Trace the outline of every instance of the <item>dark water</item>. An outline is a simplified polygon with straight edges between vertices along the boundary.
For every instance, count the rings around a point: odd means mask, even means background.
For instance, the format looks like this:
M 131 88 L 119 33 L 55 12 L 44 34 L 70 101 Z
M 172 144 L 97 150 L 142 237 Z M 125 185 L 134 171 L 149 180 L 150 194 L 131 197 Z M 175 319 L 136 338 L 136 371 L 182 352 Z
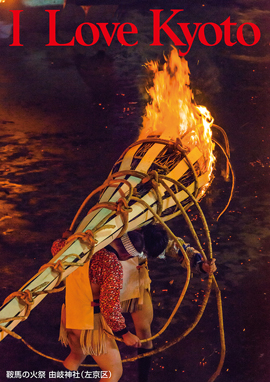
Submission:
M 142 2 L 141 5 L 99 6 L 90 11 L 87 21 L 131 22 L 138 26 L 140 33 L 140 43 L 134 47 L 124 47 L 115 42 L 108 48 L 102 41 L 92 47 L 47 47 L 47 19 L 43 8 L 24 10 L 21 37 L 24 47 L 10 47 L 7 40 L 1 40 L 0 71 L 0 138 L 1 266 L 1 302 L 12 292 L 20 288 L 50 257 L 50 244 L 68 227 L 84 198 L 105 180 L 113 164 L 124 150 L 137 136 L 147 98 L 144 92 L 147 76 L 143 64 L 153 58 L 162 59 L 163 50 L 168 51 L 171 42 L 164 38 L 164 47 L 151 47 L 151 2 Z M 221 152 L 217 152 L 218 163 L 212 188 L 201 203 L 210 228 L 218 270 L 216 277 L 222 293 L 227 354 L 222 372 L 217 380 L 221 382 L 270 382 L 269 345 L 270 242 L 269 215 L 270 196 L 269 189 L 270 171 L 269 148 L 269 20 L 270 10 L 267 2 L 242 0 L 216 3 L 211 1 L 172 5 L 186 9 L 180 22 L 214 22 L 220 25 L 229 15 L 236 23 L 252 22 L 258 25 L 262 33 L 260 42 L 254 47 L 245 47 L 238 44 L 230 48 L 222 44 L 209 48 L 195 41 L 187 57 L 197 100 L 211 111 L 216 123 L 226 130 L 231 144 L 231 160 L 236 176 L 236 186 L 234 196 L 229 208 L 217 223 L 217 216 L 227 203 L 231 184 L 224 181 L 221 175 L 225 162 Z M 184 340 L 154 357 L 149 381 L 207 381 L 217 367 L 220 348 L 216 301 L 213 292 L 201 321 Z M 64 295 L 58 294 L 46 298 L 15 331 L 40 351 L 55 358 L 64 359 L 68 351 L 57 342 L 60 310 Z M 152 331 L 156 333 L 167 320 L 178 298 L 185 279 L 185 272 L 172 261 L 150 263 L 155 317 Z M 56 370 L 56 363 L 33 353 L 18 340 L 7 336 L 0 346 L 0 381 L 7 381 L 6 371 L 47 371 Z M 155 346 L 160 346 L 178 336 L 193 322 L 206 287 L 206 282 L 194 276 L 183 303 L 168 329 L 156 341 Z M 70 41 L 74 28 L 84 20 L 81 8 L 71 7 L 61 15 L 58 34 L 61 41 Z M 168 223 L 175 233 L 188 239 L 190 235 L 181 217 Z M 136 381 L 136 364 L 125 363 L 122 381 Z M 0 9 L 1 20 L 11 20 L 6 8 Z M 120 348 L 123 356 L 134 355 L 133 349 Z

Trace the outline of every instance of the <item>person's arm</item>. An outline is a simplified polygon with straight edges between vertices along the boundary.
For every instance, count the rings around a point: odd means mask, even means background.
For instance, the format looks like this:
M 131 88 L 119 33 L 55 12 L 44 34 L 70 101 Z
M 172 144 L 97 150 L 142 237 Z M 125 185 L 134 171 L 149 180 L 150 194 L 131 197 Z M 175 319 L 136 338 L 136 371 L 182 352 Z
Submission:
M 122 286 L 122 282 L 123 272 L 122 267 L 119 261 L 115 255 L 104 251 L 100 251 L 96 256 L 94 256 L 91 262 L 91 269 L 99 267 L 100 277 L 99 286 L 100 284 L 100 308 L 101 312 L 105 319 L 107 323 L 111 328 L 114 332 L 120 331 L 126 329 L 125 319 L 121 313 L 120 296 L 120 290 Z
M 121 264 L 115 255 L 101 250 L 100 253 L 93 257 L 91 264 L 91 272 L 95 273 L 100 275 L 99 283 L 100 287 L 100 310 L 106 321 L 114 333 L 115 336 L 122 337 L 124 342 L 127 346 L 140 347 L 141 345 L 139 338 L 127 330 L 125 320 L 121 312 L 120 297 L 120 290 L 122 287 L 122 278 L 123 272 Z
M 53 257 L 65 246 L 66 242 L 66 240 L 62 238 L 60 239 L 58 239 L 54 241 L 51 248 L 51 252 Z
M 209 262 L 205 262 L 200 252 L 199 252 L 194 248 L 190 246 L 190 244 L 185 243 L 180 237 L 179 240 L 185 250 L 190 262 L 191 270 L 192 273 L 206 273 L 215 272 L 217 268 L 216 267 L 215 263 L 216 259 L 211 259 L 211 261 Z M 183 256 L 179 246 L 177 246 L 174 241 L 169 247 L 169 251 L 168 255 L 172 255 L 173 258 L 177 253 L 180 264 L 184 268 L 186 268 L 186 262 L 184 256 Z
M 216 263 L 215 265 L 216 259 L 214 258 L 212 259 L 208 262 L 202 261 L 202 263 L 201 267 L 205 273 L 213 273 L 217 270 Z
M 73 233 L 69 230 L 67 230 L 62 234 L 62 238 L 58 239 L 54 241 L 51 248 L 51 252 L 53 257 L 65 246 L 66 242 L 66 241 L 72 234 Z

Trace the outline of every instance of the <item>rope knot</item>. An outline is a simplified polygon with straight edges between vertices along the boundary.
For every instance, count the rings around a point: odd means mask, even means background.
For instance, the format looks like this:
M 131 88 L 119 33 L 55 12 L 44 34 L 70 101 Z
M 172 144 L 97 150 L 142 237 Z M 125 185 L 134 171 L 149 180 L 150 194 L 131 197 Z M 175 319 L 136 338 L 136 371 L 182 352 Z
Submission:
M 156 170 L 152 170 L 148 173 L 149 179 L 147 180 L 151 180 L 157 182 L 155 183 L 159 183 L 159 175 L 157 171 Z
M 12 293 L 5 299 L 4 304 L 5 304 L 11 300 L 16 297 L 23 303 L 29 306 L 33 304 L 34 302 L 32 294 L 32 292 L 27 289 L 28 290 L 22 291 L 17 291 Z
M 76 238 L 78 238 L 87 243 L 90 247 L 94 246 L 97 242 L 97 241 L 94 237 L 92 230 L 86 230 L 85 232 L 81 232 L 75 233 L 69 237 L 66 241 L 66 243 L 67 243 L 75 239 Z
M 143 184 L 147 184 L 145 183 L 151 182 L 153 186 L 157 186 L 159 183 L 159 175 L 157 171 L 156 170 L 152 170 L 142 179 L 141 183 Z
M 186 155 L 190 150 L 189 151 L 188 147 L 184 147 L 180 138 L 178 137 L 177 136 L 175 143 L 175 149 L 179 151 L 183 154 Z
M 127 201 L 126 198 L 122 197 L 117 201 L 116 206 L 116 213 L 117 215 L 122 214 L 127 214 L 132 211 L 132 208 L 129 206 Z
M 158 172 L 155 170 L 151 170 L 153 171 L 149 171 L 148 175 L 144 178 L 143 177 L 142 183 L 145 184 L 148 182 L 150 182 L 149 183 L 156 194 L 158 204 L 157 205 L 157 214 L 160 215 L 161 215 L 163 208 L 163 203 L 161 195 L 159 189 L 160 181 Z
M 60 274 L 64 272 L 64 270 L 62 260 L 59 260 L 55 263 L 50 262 L 43 265 L 39 270 L 39 272 L 43 271 L 47 268 L 49 267 L 54 271 Z
M 61 260 L 58 260 L 57 262 L 53 264 L 52 269 L 54 271 L 60 274 L 62 274 L 64 271 L 63 264 Z
M 97 241 L 94 237 L 94 235 L 92 231 L 93 230 L 86 230 L 82 235 L 81 239 L 85 242 L 89 244 L 90 247 L 94 246 L 97 242 Z
M 17 292 L 18 294 L 18 298 L 24 302 L 24 303 L 28 305 L 32 305 L 34 302 L 33 298 L 32 293 L 31 291 L 27 289 L 28 290 L 26 290 L 22 292 Z

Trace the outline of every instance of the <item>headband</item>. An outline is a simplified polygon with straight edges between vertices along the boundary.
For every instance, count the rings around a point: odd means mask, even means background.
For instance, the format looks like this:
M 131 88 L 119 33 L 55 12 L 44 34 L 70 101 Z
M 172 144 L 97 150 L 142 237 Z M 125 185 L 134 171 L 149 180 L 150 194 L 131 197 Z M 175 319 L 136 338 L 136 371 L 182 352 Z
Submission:
M 166 247 L 165 250 L 158 255 L 157 258 L 162 259 L 166 259 Z
M 142 250 L 142 252 L 138 252 L 135 248 L 130 239 L 127 233 L 126 233 L 120 238 L 123 245 L 125 249 L 131 256 L 136 257 L 144 257 L 144 254 Z

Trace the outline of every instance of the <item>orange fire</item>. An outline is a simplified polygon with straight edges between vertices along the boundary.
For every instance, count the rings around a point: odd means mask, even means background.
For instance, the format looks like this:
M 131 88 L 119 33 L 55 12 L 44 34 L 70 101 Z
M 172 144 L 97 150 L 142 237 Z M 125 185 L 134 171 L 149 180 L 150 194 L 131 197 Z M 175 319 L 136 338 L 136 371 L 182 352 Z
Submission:
M 173 140 L 180 139 L 184 148 L 191 151 L 196 145 L 203 155 L 203 159 L 199 162 L 202 173 L 209 172 L 209 180 L 211 175 L 214 161 L 212 135 L 211 127 L 213 123 L 213 119 L 209 111 L 203 106 L 196 106 L 192 91 L 190 87 L 190 81 L 189 77 L 190 73 L 187 62 L 184 58 L 180 58 L 175 48 L 173 48 L 168 58 L 166 58 L 162 70 L 159 70 L 159 66 L 158 62 L 152 61 L 145 65 L 154 73 L 153 86 L 147 90 L 152 100 L 146 107 L 142 129 L 139 136 L 139 140 L 153 135 L 158 136 L 163 139 Z

